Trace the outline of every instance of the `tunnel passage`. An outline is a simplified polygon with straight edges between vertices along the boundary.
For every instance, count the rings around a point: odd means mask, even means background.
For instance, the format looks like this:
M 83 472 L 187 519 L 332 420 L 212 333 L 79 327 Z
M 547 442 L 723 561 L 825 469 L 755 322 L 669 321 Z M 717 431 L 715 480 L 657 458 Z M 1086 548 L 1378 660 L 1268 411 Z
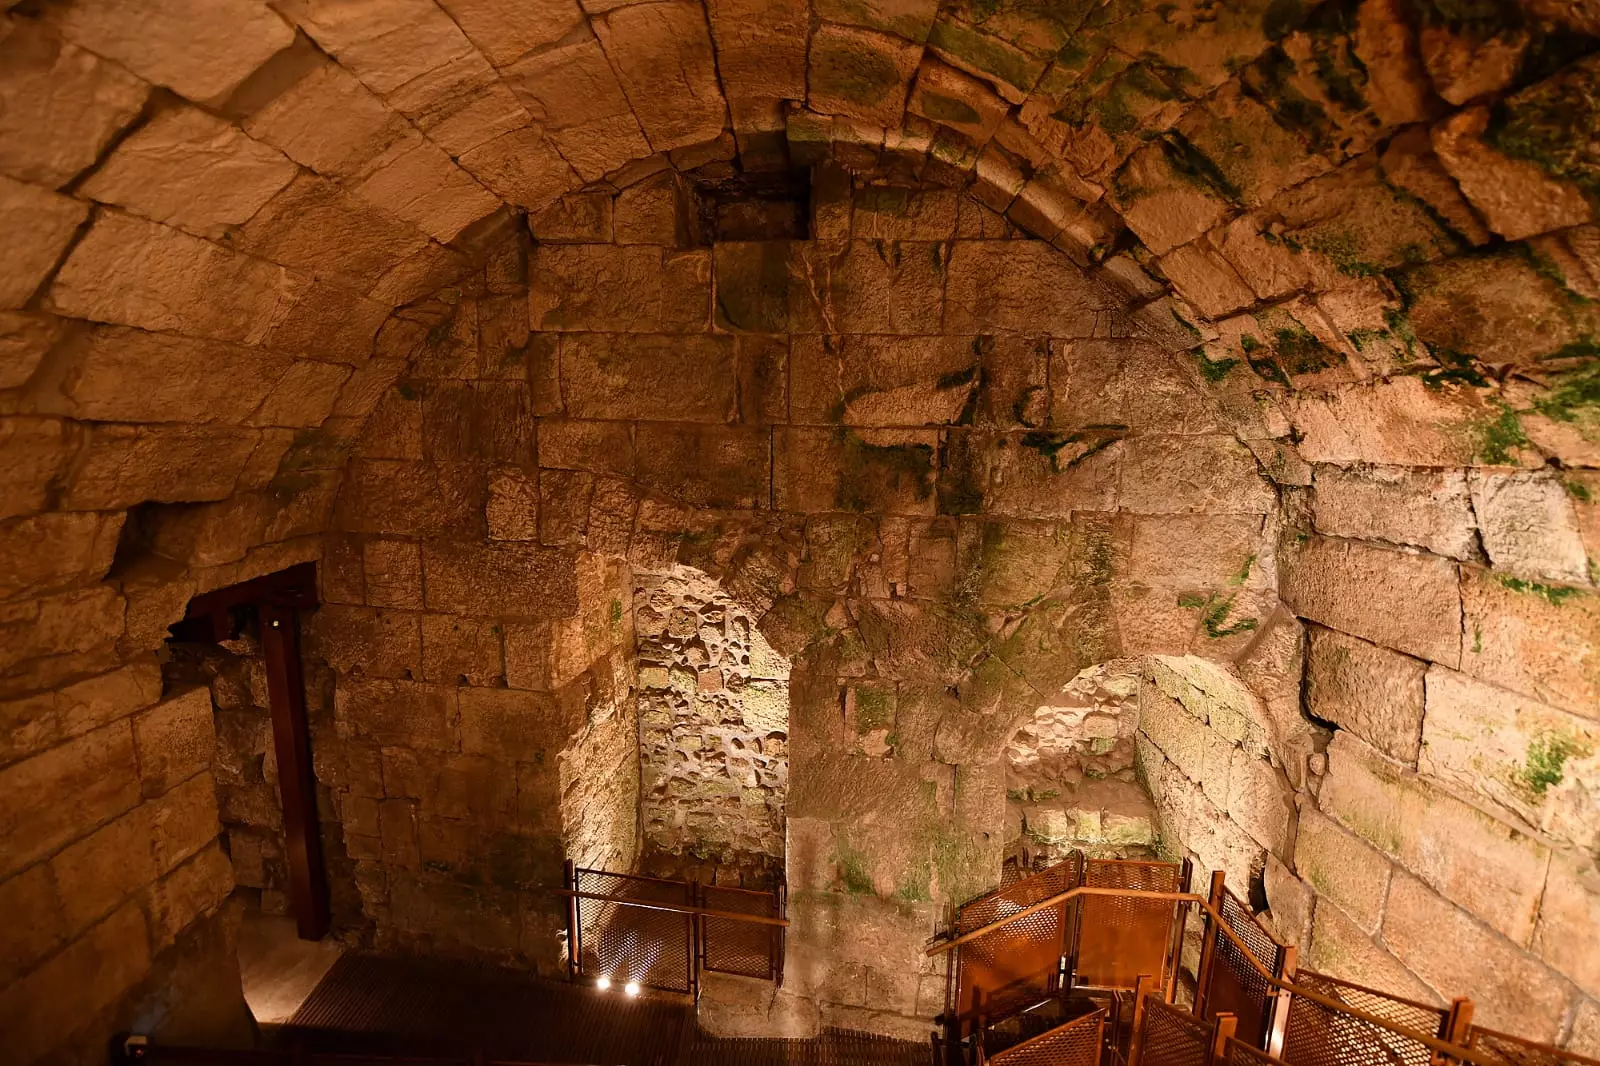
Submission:
M 28 920 L 7 936 L 0 1019 L 24 1062 L 99 1039 L 163 997 L 228 972 L 229 893 L 206 788 L 159 771 L 175 698 L 153 656 L 193 595 L 316 560 L 338 731 L 320 758 L 372 942 L 542 965 L 559 956 L 559 919 L 539 894 L 563 854 L 632 866 L 638 858 L 635 709 L 630 574 L 690 565 L 717 580 L 791 666 L 786 868 L 803 929 L 783 1019 L 921 1032 L 939 979 L 912 951 L 944 905 L 991 886 L 1008 843 L 1006 743 L 1086 667 L 1122 658 L 1194 656 L 1236 678 L 1252 698 L 1220 703 L 1199 674 L 1161 686 L 1160 724 L 1134 747 L 1165 846 L 1259 881 L 1273 924 L 1316 965 L 1429 1002 L 1471 988 L 1487 1021 L 1592 1053 L 1600 1044 L 1600 977 L 1583 945 L 1596 924 L 1597 481 L 1595 173 L 1595 14 L 1590 4 L 1408 2 L 837 5 L 769 1 L 508 6 L 481 1 L 30 0 L 7 8 L 1 47 L 0 479 L 0 895 Z M 131 829 L 180 814 L 189 833 L 148 855 Z M 177 508 L 156 538 L 137 518 L 149 506 Z

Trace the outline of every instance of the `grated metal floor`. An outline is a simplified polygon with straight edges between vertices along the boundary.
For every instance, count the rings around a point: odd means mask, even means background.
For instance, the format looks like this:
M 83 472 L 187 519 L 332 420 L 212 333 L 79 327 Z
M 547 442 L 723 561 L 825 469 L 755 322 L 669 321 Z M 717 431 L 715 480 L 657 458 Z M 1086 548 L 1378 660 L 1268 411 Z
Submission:
M 718 1038 L 698 1029 L 690 1006 L 611 995 L 514 971 L 447 961 L 400 959 L 353 953 L 342 956 L 275 1038 L 303 1041 L 308 1050 L 349 1054 L 383 1054 L 449 1057 L 481 1052 L 489 1058 L 590 1066 L 928 1066 L 931 1046 L 842 1030 L 826 1030 L 813 1040 Z

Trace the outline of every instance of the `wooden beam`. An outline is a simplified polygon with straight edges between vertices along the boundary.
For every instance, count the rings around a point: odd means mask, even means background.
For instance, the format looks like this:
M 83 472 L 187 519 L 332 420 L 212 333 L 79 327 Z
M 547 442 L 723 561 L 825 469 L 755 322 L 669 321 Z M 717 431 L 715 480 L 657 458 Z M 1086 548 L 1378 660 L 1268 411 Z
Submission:
M 262 647 L 264 652 L 280 793 L 282 798 L 291 903 L 300 938 L 319 941 L 329 930 L 329 909 L 319 824 L 295 610 L 279 603 L 261 602 L 258 608 Z

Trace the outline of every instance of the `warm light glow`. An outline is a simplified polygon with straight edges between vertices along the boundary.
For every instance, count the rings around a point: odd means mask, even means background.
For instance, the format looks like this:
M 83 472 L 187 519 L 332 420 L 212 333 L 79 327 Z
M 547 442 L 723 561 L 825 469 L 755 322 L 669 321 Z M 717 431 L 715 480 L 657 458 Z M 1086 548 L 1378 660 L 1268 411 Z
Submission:
M 596 986 L 599 990 L 604 991 L 609 989 L 611 984 L 609 977 L 601 977 L 596 981 Z
M 626 984 L 624 991 L 629 997 L 635 997 L 639 995 L 640 991 L 640 985 L 635 981 L 631 981 Z

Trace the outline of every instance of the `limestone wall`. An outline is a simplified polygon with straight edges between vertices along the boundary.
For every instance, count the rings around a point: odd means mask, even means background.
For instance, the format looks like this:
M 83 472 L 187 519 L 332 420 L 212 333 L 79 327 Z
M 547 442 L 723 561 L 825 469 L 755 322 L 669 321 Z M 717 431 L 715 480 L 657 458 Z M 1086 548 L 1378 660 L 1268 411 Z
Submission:
M 748 613 L 703 575 L 684 567 L 663 575 L 641 575 L 636 581 L 633 604 L 639 656 L 639 748 L 645 869 L 658 875 L 681 876 L 704 872 L 703 880 L 762 885 L 781 873 L 785 850 L 785 809 L 788 779 L 788 663 L 769 647 Z

